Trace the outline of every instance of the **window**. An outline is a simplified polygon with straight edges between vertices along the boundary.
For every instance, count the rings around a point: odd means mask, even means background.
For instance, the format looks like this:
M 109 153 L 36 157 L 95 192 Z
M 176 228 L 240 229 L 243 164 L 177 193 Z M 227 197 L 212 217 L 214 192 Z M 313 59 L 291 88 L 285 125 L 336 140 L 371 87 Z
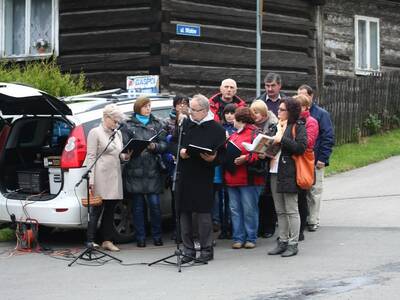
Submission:
M 380 52 L 379 29 L 379 19 L 370 17 L 359 16 L 355 16 L 355 70 L 356 74 L 369 74 L 380 71 Z
M 16 58 L 48 56 L 58 52 L 58 0 L 0 0 L 0 57 Z

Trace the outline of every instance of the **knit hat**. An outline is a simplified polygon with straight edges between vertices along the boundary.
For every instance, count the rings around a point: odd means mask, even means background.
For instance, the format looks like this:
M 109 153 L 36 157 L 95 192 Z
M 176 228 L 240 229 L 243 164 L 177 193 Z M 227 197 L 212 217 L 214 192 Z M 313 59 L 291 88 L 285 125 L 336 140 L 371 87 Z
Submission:
M 141 110 L 141 108 L 145 106 L 146 105 L 151 102 L 149 98 L 144 96 L 140 96 L 142 97 L 137 98 L 134 104 L 134 112 L 138 114 L 140 114 Z

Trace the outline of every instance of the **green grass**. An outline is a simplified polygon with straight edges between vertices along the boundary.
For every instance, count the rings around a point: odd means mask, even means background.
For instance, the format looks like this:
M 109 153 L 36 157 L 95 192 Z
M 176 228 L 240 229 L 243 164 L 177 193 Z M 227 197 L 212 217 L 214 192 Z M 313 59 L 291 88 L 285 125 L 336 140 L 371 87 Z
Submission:
M 5 228 L 0 230 L 0 242 L 9 241 L 15 239 L 15 234 L 13 230 L 9 228 Z
M 347 144 L 338 146 L 334 148 L 333 153 L 330 159 L 330 163 L 325 172 L 326 175 L 330 175 L 365 166 L 372 163 L 380 161 L 395 155 L 400 155 L 400 129 L 396 129 L 380 135 L 375 135 L 364 138 L 362 142 L 358 144 Z

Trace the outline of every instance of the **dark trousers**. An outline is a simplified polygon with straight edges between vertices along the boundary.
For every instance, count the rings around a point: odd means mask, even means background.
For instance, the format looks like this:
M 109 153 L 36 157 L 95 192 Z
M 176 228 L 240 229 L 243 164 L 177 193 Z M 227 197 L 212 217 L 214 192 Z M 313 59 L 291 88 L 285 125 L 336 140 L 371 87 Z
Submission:
M 301 190 L 298 194 L 298 207 L 300 218 L 301 223 L 300 228 L 300 232 L 304 232 L 306 225 L 308 214 L 307 194 L 307 190 Z
M 212 252 L 212 222 L 211 213 L 196 213 L 196 217 L 198 230 L 198 236 L 201 248 L 201 252 L 207 253 Z M 193 212 L 180 212 L 181 235 L 182 239 L 185 250 L 185 254 L 192 256 L 195 256 L 195 251 L 193 239 L 194 230 L 193 225 L 192 218 Z
M 259 230 L 260 234 L 270 233 L 274 235 L 277 219 L 277 217 L 274 203 L 271 191 L 270 182 L 270 176 L 268 173 L 267 177 L 266 184 L 264 192 L 260 195 L 259 204 Z
M 118 202 L 118 200 L 103 200 L 103 204 L 100 206 L 91 206 L 89 212 L 90 216 L 90 220 L 88 224 L 87 232 L 87 236 L 88 242 L 94 242 L 96 239 L 97 226 L 99 218 L 103 209 L 104 209 L 101 226 L 101 232 L 104 241 L 112 241 L 113 236 L 113 232 L 114 212 L 115 206 Z

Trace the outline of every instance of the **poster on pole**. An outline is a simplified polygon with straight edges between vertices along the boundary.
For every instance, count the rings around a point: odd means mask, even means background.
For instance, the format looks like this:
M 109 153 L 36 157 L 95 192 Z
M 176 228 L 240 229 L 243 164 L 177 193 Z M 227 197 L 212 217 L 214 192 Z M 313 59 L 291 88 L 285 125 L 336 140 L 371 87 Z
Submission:
M 157 75 L 146 75 L 142 76 L 127 76 L 127 88 L 128 94 L 135 97 L 141 95 L 145 94 L 147 95 L 158 94 L 159 92 L 159 76 Z

